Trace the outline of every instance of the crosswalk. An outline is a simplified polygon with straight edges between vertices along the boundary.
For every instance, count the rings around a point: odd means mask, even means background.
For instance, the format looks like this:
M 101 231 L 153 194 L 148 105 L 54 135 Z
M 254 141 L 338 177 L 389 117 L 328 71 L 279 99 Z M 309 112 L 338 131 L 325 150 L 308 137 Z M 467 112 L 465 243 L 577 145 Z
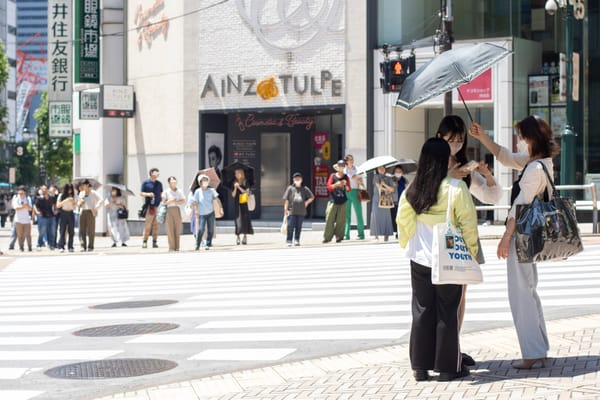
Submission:
M 411 322 L 410 303 L 411 294 L 409 264 L 396 244 L 369 244 L 262 250 L 148 255 L 73 255 L 69 257 L 37 257 L 18 259 L 0 273 L 0 400 L 57 399 L 74 398 L 91 390 L 100 394 L 123 389 L 124 385 L 139 386 L 177 380 L 177 376 L 187 377 L 257 366 L 267 363 L 295 360 L 362 349 L 407 340 Z M 540 293 L 547 317 L 585 310 L 600 310 L 600 269 L 597 262 L 600 246 L 592 246 L 583 253 L 564 262 L 539 265 Z M 495 257 L 495 247 L 485 247 L 487 263 L 483 266 L 485 283 L 468 287 L 465 329 L 482 329 L 499 324 L 510 325 L 512 320 L 506 293 L 506 265 Z M 124 380 L 82 381 L 53 380 L 42 373 L 47 369 L 73 362 L 114 358 L 150 357 L 176 361 L 180 366 L 168 373 Z M 180 328 L 162 333 L 104 338 L 74 337 L 73 332 L 80 329 L 107 325 L 139 322 L 176 323 Z M 92 305 L 133 300 L 165 300 L 178 300 L 176 304 L 149 308 L 108 310 L 90 309 Z

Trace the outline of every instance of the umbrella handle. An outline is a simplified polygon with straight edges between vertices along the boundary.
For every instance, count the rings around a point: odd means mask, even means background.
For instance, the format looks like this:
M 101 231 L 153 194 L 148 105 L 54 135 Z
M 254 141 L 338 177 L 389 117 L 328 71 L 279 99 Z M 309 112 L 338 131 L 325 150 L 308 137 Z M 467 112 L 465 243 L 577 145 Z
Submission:
M 464 99 L 460 90 L 461 89 L 457 87 L 457 90 L 461 100 L 468 114 L 469 118 L 472 124 L 474 121 L 471 114 L 469 109 Z

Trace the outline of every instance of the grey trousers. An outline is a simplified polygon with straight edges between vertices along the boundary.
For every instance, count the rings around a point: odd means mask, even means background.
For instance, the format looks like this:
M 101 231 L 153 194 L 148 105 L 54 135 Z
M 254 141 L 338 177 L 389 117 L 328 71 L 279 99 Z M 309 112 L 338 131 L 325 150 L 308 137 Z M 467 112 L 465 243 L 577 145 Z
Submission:
M 511 242 L 507 261 L 508 293 L 510 306 L 523 358 L 528 359 L 545 358 L 549 349 L 549 344 L 541 302 L 537 292 L 538 276 L 536 264 L 528 263 L 518 263 L 515 246 L 515 238 Z

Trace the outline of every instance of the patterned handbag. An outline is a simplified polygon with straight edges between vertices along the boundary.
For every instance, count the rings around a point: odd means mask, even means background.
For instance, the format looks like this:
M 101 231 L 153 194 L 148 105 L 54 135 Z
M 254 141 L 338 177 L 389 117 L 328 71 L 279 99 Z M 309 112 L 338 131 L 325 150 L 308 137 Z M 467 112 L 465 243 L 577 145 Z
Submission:
M 548 200 L 546 195 L 543 200 L 536 196 L 530 205 L 517 205 L 516 234 L 516 250 L 519 263 L 533 263 L 565 259 L 582 251 L 583 247 L 581 240 L 574 206 L 571 199 L 561 198 L 544 164 L 540 162 L 543 168 L 549 183 L 552 188 L 552 199 Z

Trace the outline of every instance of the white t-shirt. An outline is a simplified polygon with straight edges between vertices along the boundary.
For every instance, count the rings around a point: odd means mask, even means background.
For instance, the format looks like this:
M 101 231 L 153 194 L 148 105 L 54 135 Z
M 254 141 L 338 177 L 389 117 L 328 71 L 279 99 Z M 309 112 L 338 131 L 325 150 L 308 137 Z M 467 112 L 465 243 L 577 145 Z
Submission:
M 180 189 L 176 189 L 175 191 L 169 188 L 163 192 L 166 199 L 167 200 L 175 199 L 176 201 L 168 204 L 167 205 L 168 208 L 174 207 L 178 207 L 181 205 L 177 204 L 177 201 L 178 201 L 185 200 L 185 196 L 181 190 Z
M 344 168 L 344 172 L 348 177 L 350 181 L 351 189 L 357 189 L 359 188 L 358 179 L 353 179 L 354 176 L 357 175 L 357 169 L 355 166 L 351 168 L 346 167 Z
M 14 222 L 22 224 L 27 224 L 31 223 L 31 219 L 28 208 L 16 209 L 24 204 L 27 204 L 32 207 L 32 203 L 29 197 L 22 198 L 16 194 L 12 199 L 12 204 L 15 211 Z

